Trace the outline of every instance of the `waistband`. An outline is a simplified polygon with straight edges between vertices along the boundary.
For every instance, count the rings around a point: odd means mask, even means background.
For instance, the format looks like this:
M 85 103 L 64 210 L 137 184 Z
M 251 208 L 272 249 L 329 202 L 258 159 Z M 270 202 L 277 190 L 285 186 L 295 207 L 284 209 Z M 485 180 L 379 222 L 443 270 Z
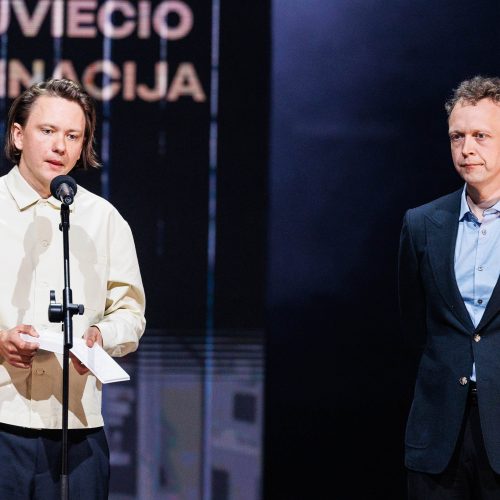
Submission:
M 4 432 L 18 436 L 32 438 L 36 438 L 41 437 L 51 439 L 61 439 L 62 429 L 39 429 L 29 428 L 2 423 L 0 421 L 0 432 Z M 97 428 L 75 429 L 68 429 L 68 438 L 76 440 L 82 439 L 90 435 L 103 431 L 103 427 L 95 427 Z

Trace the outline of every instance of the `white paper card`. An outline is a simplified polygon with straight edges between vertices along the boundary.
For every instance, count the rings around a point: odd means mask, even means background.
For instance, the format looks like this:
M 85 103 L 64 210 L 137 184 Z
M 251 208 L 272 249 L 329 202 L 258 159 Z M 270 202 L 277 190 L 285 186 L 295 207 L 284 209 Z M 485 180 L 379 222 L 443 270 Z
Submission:
M 99 344 L 95 343 L 93 347 L 89 348 L 84 339 L 73 337 L 73 348 L 69 350 L 100 380 L 103 384 L 130 380 L 130 377 L 124 369 L 110 356 L 105 352 Z M 59 354 L 63 354 L 63 334 L 47 330 L 38 330 L 40 337 L 34 337 L 23 333 L 20 335 L 22 339 L 28 342 L 34 342 L 39 344 L 41 349 Z

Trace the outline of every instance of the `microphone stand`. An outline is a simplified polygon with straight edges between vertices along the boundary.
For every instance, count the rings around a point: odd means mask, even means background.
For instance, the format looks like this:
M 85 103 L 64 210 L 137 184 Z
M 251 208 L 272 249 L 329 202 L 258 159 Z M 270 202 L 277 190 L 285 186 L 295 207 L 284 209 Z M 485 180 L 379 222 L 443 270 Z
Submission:
M 73 345 L 73 325 L 72 316 L 75 314 L 83 315 L 84 311 L 84 306 L 80 304 L 72 304 L 72 291 L 70 287 L 69 241 L 69 206 L 62 202 L 60 211 L 61 217 L 61 222 L 59 228 L 63 234 L 64 283 L 63 296 L 63 304 L 55 303 L 55 291 L 50 289 L 50 303 L 48 309 L 48 317 L 50 322 L 62 322 L 64 334 L 63 371 L 62 404 L 62 448 L 61 455 L 62 459 L 61 464 L 61 500 L 69 500 L 68 456 L 68 423 L 69 389 L 69 352 Z

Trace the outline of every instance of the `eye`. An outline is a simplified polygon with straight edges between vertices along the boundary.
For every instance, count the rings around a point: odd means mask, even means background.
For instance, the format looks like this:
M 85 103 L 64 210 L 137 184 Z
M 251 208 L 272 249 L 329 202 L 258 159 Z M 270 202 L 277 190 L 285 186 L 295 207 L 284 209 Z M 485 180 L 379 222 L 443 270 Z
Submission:
M 52 130 L 48 128 L 43 128 L 41 129 L 42 133 L 42 134 L 46 135 L 50 135 L 52 132 Z
M 72 133 L 68 134 L 67 138 L 73 141 L 76 141 L 77 140 L 79 136 L 75 134 L 71 134 Z
M 462 138 L 463 136 L 461 134 L 455 133 L 451 133 L 449 137 L 450 137 L 450 141 L 453 143 L 455 143 L 459 142 Z
M 482 140 L 487 138 L 487 134 L 486 134 L 482 132 L 477 132 L 475 135 L 476 139 Z

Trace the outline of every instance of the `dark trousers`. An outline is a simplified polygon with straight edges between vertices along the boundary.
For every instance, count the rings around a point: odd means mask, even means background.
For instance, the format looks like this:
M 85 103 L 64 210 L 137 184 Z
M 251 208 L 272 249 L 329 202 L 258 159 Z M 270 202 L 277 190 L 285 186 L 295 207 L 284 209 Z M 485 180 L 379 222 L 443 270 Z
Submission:
M 500 476 L 491 469 L 485 450 L 480 423 L 477 402 L 477 394 L 471 389 L 463 425 L 456 449 L 448 467 L 440 474 L 429 474 L 408 470 L 408 486 L 409 500 L 500 500 Z
M 0 424 L 0 498 L 12 500 L 56 500 L 61 498 L 60 485 L 61 463 L 61 430 L 36 430 Z M 103 500 L 108 498 L 109 469 L 109 452 L 106 438 L 103 428 L 68 431 L 68 452 L 69 496 L 70 500 Z

